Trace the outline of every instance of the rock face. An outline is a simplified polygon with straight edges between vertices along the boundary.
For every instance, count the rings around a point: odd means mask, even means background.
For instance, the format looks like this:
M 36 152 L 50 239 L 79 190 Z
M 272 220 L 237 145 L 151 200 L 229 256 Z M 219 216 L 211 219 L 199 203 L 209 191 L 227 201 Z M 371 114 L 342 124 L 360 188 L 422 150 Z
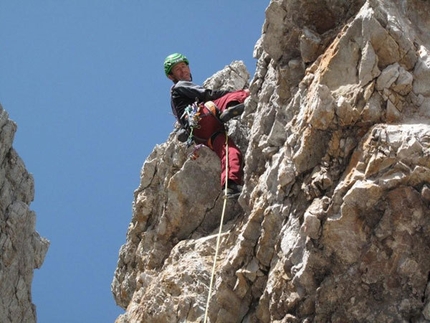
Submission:
M 230 130 L 245 152 L 245 186 L 238 202 L 228 202 L 216 270 L 214 289 L 209 299 L 208 322 L 430 322 L 430 2 L 421 0 L 338 1 L 272 0 L 267 8 L 263 33 L 255 48 L 254 56 L 258 59 L 257 69 L 250 85 L 251 95 L 240 121 L 231 121 Z M 116 322 L 203 322 L 223 200 L 219 197 L 219 161 L 209 149 L 201 148 L 198 160 L 187 160 L 187 150 L 175 141 L 173 132 L 165 144 L 156 147 L 143 166 L 140 187 L 136 190 L 132 220 L 127 233 L 127 243 L 121 248 L 112 288 L 116 302 L 127 310 Z M 208 86 L 246 86 L 246 82 L 236 83 L 233 78 L 247 73 L 231 73 L 232 81 L 214 76 Z M 220 72 L 224 75 L 238 69 L 238 62 Z
M 12 146 L 14 136 L 16 129 L 16 124 L 8 118 L 8 113 L 0 106 L 0 230 L 0 322 L 9 323 L 36 322 L 36 311 L 31 299 L 31 286 L 33 275 L 33 269 L 41 267 L 50 243 L 35 231 L 36 214 L 28 208 L 34 197 L 34 184 L 33 177 L 27 171 L 23 162 Z

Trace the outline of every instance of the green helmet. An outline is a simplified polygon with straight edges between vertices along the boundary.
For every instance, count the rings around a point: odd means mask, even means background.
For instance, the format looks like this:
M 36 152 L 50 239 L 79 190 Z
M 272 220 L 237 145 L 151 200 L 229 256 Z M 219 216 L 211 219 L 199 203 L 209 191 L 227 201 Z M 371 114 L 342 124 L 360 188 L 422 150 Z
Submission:
M 187 58 L 183 55 L 179 53 L 174 53 L 168 56 L 167 56 L 164 62 L 164 70 L 167 77 L 170 74 L 172 67 L 176 64 L 180 62 L 185 62 L 188 66 L 189 64 L 189 62 Z

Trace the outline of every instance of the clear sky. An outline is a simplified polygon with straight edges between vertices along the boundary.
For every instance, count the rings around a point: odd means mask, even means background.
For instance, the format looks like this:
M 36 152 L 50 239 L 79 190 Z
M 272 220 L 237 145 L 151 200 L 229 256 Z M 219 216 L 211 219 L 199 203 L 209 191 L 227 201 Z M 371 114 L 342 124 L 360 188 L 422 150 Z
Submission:
M 253 76 L 256 62 L 252 56 L 255 43 L 260 37 L 268 0 L 218 0 L 212 1 L 190 0 L 185 1 L 163 0 L 75 0 L 71 1 L 53 0 L 34 1 L 0 0 L 0 103 L 19 127 L 13 145 L 35 180 L 35 198 L 30 207 L 37 215 L 37 231 L 52 243 L 41 269 L 35 270 L 32 291 L 39 323 L 112 323 L 123 310 L 115 304 L 110 288 L 121 245 L 125 243 L 126 233 L 132 214 L 133 191 L 138 187 L 141 167 L 155 145 L 165 142 L 174 125 L 169 103 L 170 82 L 163 73 L 163 59 L 173 52 L 182 52 L 189 58 L 194 81 L 200 83 L 235 60 L 243 60 Z

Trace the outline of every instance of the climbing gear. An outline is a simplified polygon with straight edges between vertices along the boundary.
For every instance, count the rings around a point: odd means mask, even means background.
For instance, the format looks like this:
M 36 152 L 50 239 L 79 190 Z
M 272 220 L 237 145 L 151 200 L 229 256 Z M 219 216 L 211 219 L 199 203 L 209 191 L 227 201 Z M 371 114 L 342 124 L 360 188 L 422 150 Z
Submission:
M 206 143 L 209 148 L 213 149 L 213 143 L 216 137 L 221 133 L 225 131 L 225 127 L 219 118 L 219 110 L 213 101 L 208 101 L 204 103 L 199 103 L 197 101 L 192 104 L 188 105 L 185 109 L 183 115 L 182 113 L 181 119 L 185 117 L 185 119 L 187 122 L 189 131 L 187 131 L 188 137 L 185 141 L 184 139 L 185 135 L 181 136 L 182 142 L 186 141 L 189 148 L 194 140 L 201 143 Z M 207 139 L 197 137 L 193 133 L 193 129 L 200 129 L 199 121 L 204 117 L 208 116 L 212 115 L 222 126 L 221 130 L 215 132 Z M 204 107 L 209 112 L 203 113 Z
M 193 151 L 189 154 L 189 158 L 192 160 L 196 160 L 199 156 L 199 153 L 198 152 L 203 145 L 201 144 L 197 144 L 196 146 L 195 144 Z
M 164 65 L 164 69 L 166 76 L 169 76 L 174 65 L 180 62 L 183 62 L 189 65 L 189 62 L 187 58 L 183 55 L 179 53 L 173 53 L 165 58 Z
M 185 117 L 188 124 L 189 130 L 190 128 L 188 139 L 186 140 L 188 148 L 193 142 L 193 129 L 201 127 L 197 124 L 201 119 L 199 106 L 197 102 L 193 102 L 195 103 L 188 105 L 185 109 L 183 115 L 182 114 L 181 119 Z
M 244 109 L 244 105 L 245 104 L 241 103 L 240 104 L 230 107 L 225 110 L 221 114 L 219 118 L 222 122 L 226 122 L 235 117 L 243 113 Z
M 185 109 L 183 114 L 181 118 L 185 117 L 190 128 L 198 127 L 198 122 L 201 120 L 199 108 L 197 101 L 192 104 L 188 105 Z
M 215 276 L 216 262 L 217 261 L 220 242 L 221 237 L 222 233 L 222 228 L 224 220 L 225 213 L 227 201 L 227 197 L 225 194 L 224 199 L 224 200 L 220 223 L 217 239 L 215 253 L 214 257 L 212 270 L 210 282 L 206 306 L 204 319 L 204 323 L 206 323 L 208 318 L 208 313 L 211 296 L 213 286 L 214 276 Z M 225 143 L 226 151 L 226 174 L 228 174 L 228 166 L 229 168 L 228 160 L 229 156 L 228 155 L 228 135 L 226 131 L 225 135 L 226 139 Z M 228 187 L 228 180 L 226 179 L 225 183 L 225 187 L 224 191 L 227 192 L 226 191 Z

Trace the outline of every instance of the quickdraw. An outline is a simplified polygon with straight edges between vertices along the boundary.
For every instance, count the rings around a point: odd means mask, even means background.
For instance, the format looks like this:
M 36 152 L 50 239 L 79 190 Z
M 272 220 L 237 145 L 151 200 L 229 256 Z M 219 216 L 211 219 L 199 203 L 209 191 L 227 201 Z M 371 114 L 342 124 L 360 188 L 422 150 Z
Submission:
M 217 107 L 214 102 L 208 101 L 204 104 L 196 101 L 185 108 L 183 113 L 181 119 L 183 118 L 187 121 L 189 129 L 188 133 L 189 133 L 188 139 L 186 141 L 187 147 L 190 147 L 195 141 L 200 142 L 206 141 L 209 148 L 213 149 L 212 143 L 215 138 L 222 131 L 218 131 L 211 135 L 211 137 L 207 140 L 196 137 L 193 133 L 194 129 L 200 129 L 199 123 L 202 118 L 206 116 L 211 115 L 217 120 L 221 122 L 218 117 Z M 190 159 L 195 160 L 199 157 L 198 151 L 203 145 L 199 144 L 195 146 L 193 152 L 189 155 Z M 205 107 L 208 111 L 208 113 L 204 114 L 203 111 Z M 227 130 L 223 124 L 223 131 Z
M 197 102 L 194 102 L 186 107 L 183 114 L 182 113 L 181 119 L 185 116 L 189 126 L 192 127 L 198 127 L 198 123 L 201 119 L 200 114 L 200 107 Z
M 193 142 L 193 130 L 200 127 L 198 124 L 201 119 L 200 112 L 200 108 L 197 102 L 193 102 L 195 103 L 188 105 L 185 109 L 183 115 L 182 113 L 181 119 L 185 117 L 188 123 L 188 125 L 190 129 L 190 133 L 187 142 L 187 147 L 191 146 Z

